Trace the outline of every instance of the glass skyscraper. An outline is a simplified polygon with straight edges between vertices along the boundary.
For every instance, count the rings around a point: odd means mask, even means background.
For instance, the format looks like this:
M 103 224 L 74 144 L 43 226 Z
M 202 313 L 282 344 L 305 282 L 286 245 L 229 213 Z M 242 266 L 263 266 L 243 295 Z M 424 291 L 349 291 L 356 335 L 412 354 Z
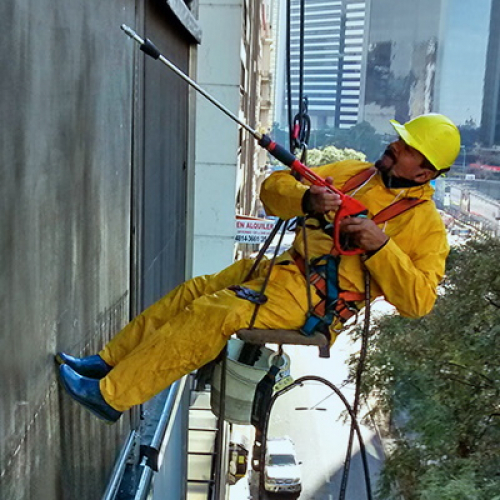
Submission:
M 308 98 L 309 110 L 313 128 L 332 127 L 345 128 L 350 127 L 358 122 L 360 115 L 360 103 L 363 97 L 362 81 L 366 26 L 366 2 L 350 0 L 309 0 L 305 5 L 304 28 L 304 64 L 303 95 Z M 301 19 L 300 0 L 291 0 L 290 25 L 290 64 L 292 105 L 294 112 L 298 111 L 300 48 L 300 23 Z M 277 99 L 284 101 L 286 97 L 286 87 L 282 78 L 282 85 L 277 88 Z M 283 110 L 278 119 L 283 125 L 287 122 Z M 286 62 L 282 57 L 282 72 Z

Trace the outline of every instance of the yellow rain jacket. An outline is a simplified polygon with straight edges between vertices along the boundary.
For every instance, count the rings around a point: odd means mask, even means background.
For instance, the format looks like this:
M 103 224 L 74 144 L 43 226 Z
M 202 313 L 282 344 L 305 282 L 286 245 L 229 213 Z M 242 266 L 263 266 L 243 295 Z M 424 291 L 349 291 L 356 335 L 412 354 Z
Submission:
M 403 198 L 416 198 L 430 201 L 412 208 L 381 225 L 390 239 L 384 247 L 363 262 L 372 277 L 371 294 L 372 299 L 382 296 L 396 308 L 400 314 L 409 317 L 420 317 L 430 312 L 435 302 L 437 286 L 444 274 L 445 262 L 449 249 L 444 225 L 431 199 L 434 190 L 429 184 L 407 188 L 387 189 L 377 171 L 363 186 L 348 194 L 363 203 L 368 210 L 371 217 L 393 203 Z M 302 215 L 302 198 L 309 185 L 297 183 L 289 171 L 277 171 L 267 178 L 261 190 L 261 198 L 268 214 L 286 219 Z M 365 289 L 361 256 L 341 256 L 339 270 L 340 289 L 362 293 Z M 348 160 L 311 169 L 324 178 L 331 176 L 335 187 L 341 190 L 346 181 L 361 171 L 373 166 L 365 162 Z M 311 258 L 330 253 L 333 240 L 320 229 L 307 231 L 309 253 Z M 298 235 L 293 246 L 300 254 L 304 255 L 302 236 Z
M 254 262 L 245 258 L 218 273 L 194 278 L 177 287 L 137 317 L 112 339 L 99 354 L 114 369 L 99 382 L 103 398 L 115 409 L 122 411 L 146 401 L 184 375 L 215 359 L 231 335 L 240 329 L 248 327 L 254 311 L 254 304 L 238 297 L 228 286 L 244 283 L 245 287 L 260 291 L 269 267 L 269 261 L 264 260 L 248 280 L 247 275 Z M 372 298 L 382 295 L 404 315 L 414 317 L 427 314 L 435 302 L 437 285 L 443 274 L 448 247 L 444 226 L 431 200 L 410 210 L 387 222 L 384 230 L 390 237 L 389 243 L 364 262 L 372 277 Z M 300 329 L 305 322 L 308 309 L 306 280 L 286 251 L 273 268 L 266 290 L 267 302 L 260 307 L 254 327 L 266 329 Z M 299 183 L 287 170 L 272 174 L 263 184 L 261 197 L 268 213 L 286 219 L 302 214 L 302 197 L 309 186 Z M 433 190 L 428 185 L 406 189 L 387 189 L 377 173 L 351 195 L 358 199 L 374 214 L 404 196 L 430 200 Z M 360 256 L 341 256 L 338 282 L 343 290 L 364 292 L 363 265 Z M 313 169 L 323 177 L 332 176 L 337 187 L 341 188 L 346 181 L 361 170 L 370 168 L 372 164 L 356 161 L 346 161 Z M 308 246 L 311 258 L 331 252 L 332 238 L 319 229 L 308 230 Z M 298 235 L 293 245 L 303 255 L 302 235 Z M 313 305 L 320 301 L 312 287 Z

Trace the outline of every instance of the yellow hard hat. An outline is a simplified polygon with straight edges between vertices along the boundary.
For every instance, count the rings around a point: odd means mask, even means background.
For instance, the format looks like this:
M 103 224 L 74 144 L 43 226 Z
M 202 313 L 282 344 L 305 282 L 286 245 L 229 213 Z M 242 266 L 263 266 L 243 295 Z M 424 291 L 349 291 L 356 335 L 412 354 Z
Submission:
M 395 120 L 390 120 L 390 122 L 405 143 L 421 152 L 431 163 L 438 170 L 447 169 L 452 166 L 460 151 L 460 134 L 458 129 L 452 121 L 442 114 L 432 113 L 428 113 L 417 117 L 402 125 Z

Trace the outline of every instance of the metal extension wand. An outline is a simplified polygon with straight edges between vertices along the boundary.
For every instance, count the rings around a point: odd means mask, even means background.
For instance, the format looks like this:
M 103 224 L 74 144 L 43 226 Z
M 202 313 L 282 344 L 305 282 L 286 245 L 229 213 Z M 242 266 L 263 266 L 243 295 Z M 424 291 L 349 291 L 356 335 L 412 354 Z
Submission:
M 340 237 L 340 220 L 346 217 L 364 216 L 368 212 L 365 206 L 358 201 L 343 193 L 316 173 L 303 164 L 290 152 L 280 145 L 276 143 L 266 134 L 261 134 L 244 122 L 196 83 L 170 61 L 164 57 L 154 44 L 148 39 L 144 40 L 131 28 L 124 24 L 120 27 L 125 33 L 140 45 L 140 50 L 154 59 L 159 60 L 190 85 L 231 119 L 242 126 L 246 130 L 257 140 L 259 145 L 264 148 L 274 157 L 297 173 L 311 184 L 321 186 L 338 195 L 341 200 L 341 205 L 335 213 L 333 235 L 334 247 L 340 255 L 355 255 L 362 254 L 364 250 L 357 248 L 351 248 L 342 244 Z
M 260 140 L 263 136 L 240 119 L 216 99 L 208 93 L 193 80 L 184 73 L 170 61 L 164 57 L 152 42 L 148 39 L 144 40 L 132 29 L 123 23 L 120 28 L 131 38 L 140 44 L 140 49 L 148 55 L 155 59 L 159 60 L 173 71 L 197 91 L 229 117 L 248 131 L 255 139 Z

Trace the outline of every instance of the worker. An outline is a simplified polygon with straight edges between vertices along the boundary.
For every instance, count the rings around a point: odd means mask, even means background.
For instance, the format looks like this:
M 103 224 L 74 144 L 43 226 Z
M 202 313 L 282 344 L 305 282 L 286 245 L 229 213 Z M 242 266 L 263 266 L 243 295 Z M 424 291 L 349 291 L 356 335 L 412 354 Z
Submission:
M 450 169 L 460 150 L 460 136 L 457 127 L 444 115 L 430 113 L 419 116 L 404 124 L 390 120 L 399 137 L 389 145 L 379 160 L 373 164 L 356 160 L 347 160 L 312 169 L 340 190 L 349 179 L 365 171 L 369 174 L 364 182 L 348 194 L 368 208 L 369 217 L 348 217 L 341 221 L 341 231 L 364 254 L 336 256 L 339 289 L 352 293 L 358 298 L 350 303 L 350 308 L 362 309 L 365 288 L 364 269 L 371 275 L 370 299 L 382 296 L 403 316 L 416 318 L 428 314 L 433 307 L 449 250 L 445 228 L 431 198 L 434 191 L 429 182 Z M 96 355 L 80 358 L 61 352 L 56 355 L 61 383 L 71 396 L 101 419 L 113 423 L 128 409 L 149 399 L 183 376 L 215 359 L 224 347 L 229 337 L 240 329 L 248 327 L 255 308 L 255 302 L 270 265 L 270 260 L 262 260 L 251 276 L 246 277 L 254 261 L 243 258 L 217 274 L 196 277 L 180 285 L 147 309 L 128 324 Z M 327 223 L 341 204 L 341 197 L 327 188 L 300 182 L 287 170 L 273 172 L 262 184 L 261 198 L 267 213 L 285 219 L 301 216 L 305 217 L 308 252 L 310 260 L 332 253 L 332 232 Z M 308 313 L 308 285 L 314 307 L 324 299 L 314 285 L 307 283 L 300 261 L 304 255 L 304 236 L 298 232 L 291 249 L 278 256 L 265 291 L 266 300 L 259 308 L 254 327 L 260 329 L 302 329 Z M 423 202 L 381 224 L 377 224 L 369 218 L 399 200 L 408 198 L 417 199 Z M 341 322 L 339 316 L 333 316 L 330 330 L 332 344 Z

